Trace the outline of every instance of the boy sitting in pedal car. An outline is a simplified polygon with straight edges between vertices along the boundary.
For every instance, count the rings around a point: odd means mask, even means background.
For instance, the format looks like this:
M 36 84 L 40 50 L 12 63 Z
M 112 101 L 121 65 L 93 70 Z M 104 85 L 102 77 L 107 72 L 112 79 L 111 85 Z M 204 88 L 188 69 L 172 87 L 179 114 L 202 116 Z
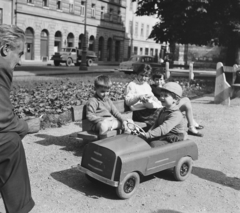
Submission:
M 198 136 L 199 137 L 203 137 L 203 134 L 197 130 L 200 130 L 204 128 L 203 126 L 197 123 L 193 116 L 193 108 L 190 99 L 187 97 L 182 97 L 178 102 L 178 106 L 181 112 L 185 114 L 188 124 L 188 135 Z M 156 96 L 160 87 L 161 89 L 165 83 L 164 76 L 163 72 L 159 71 L 155 71 L 152 75 L 153 84 L 151 84 L 152 93 Z
M 164 84 L 162 88 L 158 88 L 156 94 L 157 98 L 162 102 L 163 107 L 160 112 L 154 124 L 147 133 L 140 136 L 147 140 L 152 147 L 162 146 L 162 145 L 175 142 L 182 141 L 187 139 L 187 134 L 184 128 L 184 123 L 183 116 L 177 104 L 180 99 L 182 95 L 182 89 L 180 85 L 174 82 L 171 82 Z
M 91 122 L 91 130 L 95 131 L 96 132 L 100 135 L 104 135 L 109 131 L 117 129 L 127 129 L 126 124 L 126 120 L 123 118 L 121 114 L 114 105 L 111 100 L 108 96 L 109 96 L 110 87 L 112 86 L 112 83 L 109 77 L 105 75 L 100 75 L 95 79 L 94 83 L 95 91 L 95 95 L 87 101 L 86 114 L 87 119 Z

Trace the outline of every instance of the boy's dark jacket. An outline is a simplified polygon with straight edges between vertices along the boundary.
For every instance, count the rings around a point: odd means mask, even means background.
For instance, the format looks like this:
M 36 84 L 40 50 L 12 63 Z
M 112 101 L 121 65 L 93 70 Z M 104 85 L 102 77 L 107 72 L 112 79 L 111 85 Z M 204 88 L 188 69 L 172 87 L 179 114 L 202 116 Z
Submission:
M 171 108 L 172 109 L 168 109 L 165 107 L 163 107 L 159 114 L 159 115 L 154 124 L 151 128 L 146 134 L 146 138 L 148 139 L 159 138 L 170 133 L 171 133 L 176 135 L 180 133 L 186 134 L 186 132 L 184 128 L 184 122 L 182 113 L 180 111 L 178 106 L 176 105 Z

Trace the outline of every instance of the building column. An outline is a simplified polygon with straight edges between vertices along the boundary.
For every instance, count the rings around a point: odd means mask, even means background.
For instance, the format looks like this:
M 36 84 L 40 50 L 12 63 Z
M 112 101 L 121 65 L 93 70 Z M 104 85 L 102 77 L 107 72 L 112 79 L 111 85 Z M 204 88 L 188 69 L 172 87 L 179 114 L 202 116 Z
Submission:
M 55 36 L 55 32 L 53 31 L 49 31 L 49 39 L 48 43 L 49 41 L 48 56 L 48 60 L 50 60 L 52 55 L 54 54 L 54 46 Z
M 63 29 L 62 32 L 62 46 L 63 48 L 67 47 L 67 39 L 68 33 L 67 29 Z
M 34 42 L 34 59 L 39 61 L 40 60 L 41 60 L 40 56 L 41 46 L 41 31 L 40 29 L 36 29 L 35 27 Z
M 79 36 L 76 36 L 76 34 L 74 34 L 74 43 L 73 47 L 77 47 L 78 49 L 78 46 Z

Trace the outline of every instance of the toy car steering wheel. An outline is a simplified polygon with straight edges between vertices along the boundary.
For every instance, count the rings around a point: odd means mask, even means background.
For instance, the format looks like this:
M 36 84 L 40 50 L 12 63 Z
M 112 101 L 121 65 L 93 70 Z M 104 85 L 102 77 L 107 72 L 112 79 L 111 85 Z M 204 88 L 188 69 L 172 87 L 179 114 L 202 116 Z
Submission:
M 141 127 L 136 124 L 131 122 L 127 122 L 127 126 L 131 131 L 133 135 L 145 135 L 146 133 Z

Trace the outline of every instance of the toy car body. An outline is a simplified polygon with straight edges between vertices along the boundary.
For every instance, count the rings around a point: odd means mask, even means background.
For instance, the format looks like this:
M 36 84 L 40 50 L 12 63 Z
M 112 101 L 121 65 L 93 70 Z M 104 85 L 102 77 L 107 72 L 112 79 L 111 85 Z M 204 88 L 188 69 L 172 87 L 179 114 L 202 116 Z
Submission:
M 67 47 L 69 48 L 62 48 L 60 52 L 56 52 L 52 57 L 51 60 L 53 60 L 55 66 L 59 66 L 61 62 L 62 63 L 66 63 L 66 66 L 71 66 L 72 63 L 74 63 L 77 67 L 81 61 L 82 51 L 82 49 L 80 49 L 72 47 Z M 95 53 L 95 52 L 87 50 L 87 65 L 90 66 L 93 64 L 93 60 L 97 57 Z
M 174 175 L 177 180 L 185 180 L 191 172 L 192 168 L 192 160 L 198 160 L 198 149 L 196 144 L 192 141 L 188 140 L 153 148 L 145 140 L 135 135 L 127 134 L 123 134 L 115 137 L 108 138 L 87 144 L 84 149 L 81 164 L 82 165 L 78 165 L 78 169 L 82 172 L 86 174 L 87 178 L 91 180 L 97 180 L 116 188 L 117 195 L 121 198 L 125 199 L 131 197 L 134 193 L 140 181 L 140 176 L 147 176 L 170 168 L 174 168 Z
M 134 71 L 134 67 L 140 65 L 138 64 L 146 63 L 152 65 L 150 66 L 154 68 L 158 67 L 162 67 L 164 65 L 160 63 L 154 61 L 154 57 L 145 55 L 134 55 L 136 56 L 132 56 L 128 61 L 121 62 L 119 66 L 119 71 L 121 71 L 127 73 L 133 73 Z

